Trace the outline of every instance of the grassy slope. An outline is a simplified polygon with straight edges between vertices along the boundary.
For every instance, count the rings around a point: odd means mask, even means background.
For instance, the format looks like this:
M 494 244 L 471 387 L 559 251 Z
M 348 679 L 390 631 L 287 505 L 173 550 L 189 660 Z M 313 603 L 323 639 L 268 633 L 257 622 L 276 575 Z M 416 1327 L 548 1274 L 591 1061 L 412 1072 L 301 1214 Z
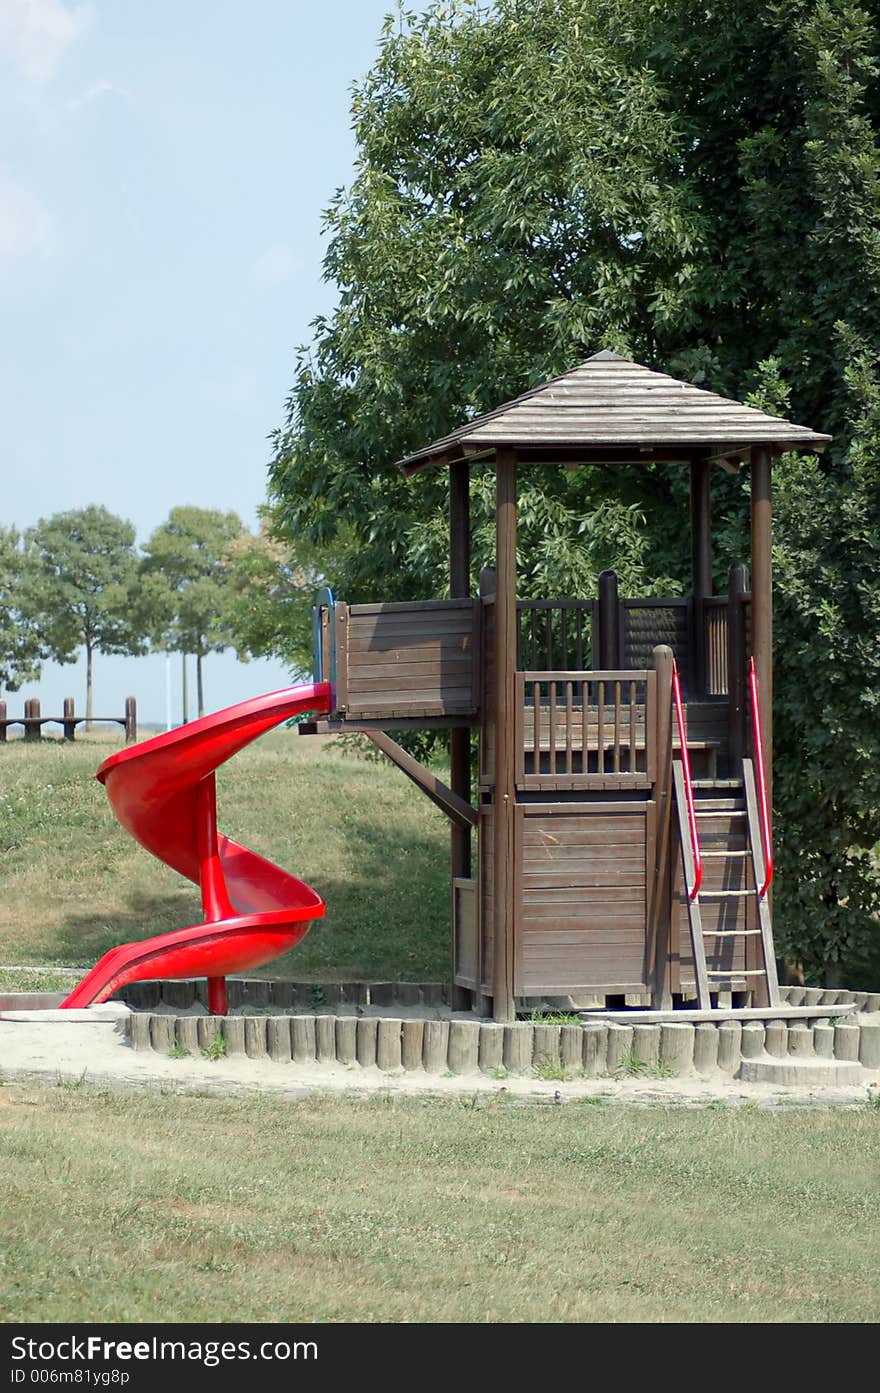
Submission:
M 188 1321 L 253 1320 L 876 1321 L 880 1299 L 869 1254 L 880 1248 L 876 1179 L 880 1157 L 878 1110 L 770 1112 L 749 1109 L 696 1111 L 591 1106 L 523 1107 L 503 1102 L 218 1099 L 113 1095 L 76 1088 L 38 1090 L 17 1085 L 0 1089 L 0 1187 L 6 1199 L 0 1218 L 0 1308 L 22 1321 Z
M 326 918 L 314 926 L 300 947 L 270 969 L 278 975 L 363 976 L 433 980 L 448 975 L 448 823 L 392 766 L 344 756 L 322 743 L 284 730 L 262 738 L 218 773 L 219 826 L 248 846 L 293 871 L 319 890 L 329 904 Z M 93 777 L 99 762 L 115 746 L 97 736 L 65 746 L 57 741 L 27 746 L 19 740 L 0 747 L 0 963 L 87 966 L 113 945 L 200 921 L 197 890 L 138 847 L 115 822 L 103 790 Z

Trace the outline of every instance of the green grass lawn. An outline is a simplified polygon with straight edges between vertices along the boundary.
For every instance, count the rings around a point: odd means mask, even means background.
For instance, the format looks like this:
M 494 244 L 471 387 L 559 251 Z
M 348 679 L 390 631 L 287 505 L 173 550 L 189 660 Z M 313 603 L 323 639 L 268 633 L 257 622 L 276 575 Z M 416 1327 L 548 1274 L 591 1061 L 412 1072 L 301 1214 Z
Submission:
M 324 896 L 329 909 L 294 952 L 266 969 L 274 975 L 418 980 L 446 978 L 449 968 L 448 822 L 391 764 L 344 755 L 321 740 L 282 729 L 250 746 L 217 773 L 220 829 L 308 881 Z M 93 778 L 100 761 L 119 743 L 97 735 L 66 745 L 59 740 L 0 745 L 0 964 L 88 967 L 111 946 L 201 921 L 198 890 L 141 849 L 115 822 L 103 789 Z M 5 974 L 0 983 L 10 988 L 53 985 L 52 977 Z
M 752 1109 L 637 1109 L 607 1105 L 523 1106 L 500 1100 L 282 1100 L 119 1095 L 85 1089 L 12 1086 L 0 1088 L 0 1311 L 4 1320 L 34 1321 L 410 1320 L 415 1321 L 695 1321 L 868 1322 L 880 1318 L 874 1254 L 880 1249 L 880 1113 L 877 1109 L 771 1112 Z

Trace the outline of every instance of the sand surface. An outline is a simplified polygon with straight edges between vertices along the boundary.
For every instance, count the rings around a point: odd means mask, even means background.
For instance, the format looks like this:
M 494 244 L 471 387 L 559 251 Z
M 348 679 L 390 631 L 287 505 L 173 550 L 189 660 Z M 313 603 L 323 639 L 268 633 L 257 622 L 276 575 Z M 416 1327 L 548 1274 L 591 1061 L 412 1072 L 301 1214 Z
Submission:
M 511 1076 L 501 1081 L 483 1075 L 435 1076 L 415 1071 L 392 1075 L 356 1065 L 315 1065 L 238 1057 L 210 1061 L 199 1055 L 179 1059 L 130 1048 L 124 1036 L 125 1006 L 114 1004 L 78 1012 L 42 1012 L 4 1013 L 0 1021 L 0 1081 L 24 1079 L 51 1083 L 69 1079 L 113 1089 L 189 1092 L 240 1096 L 255 1091 L 294 1098 L 321 1093 L 367 1095 L 507 1095 L 514 1099 L 555 1104 L 595 1097 L 614 1102 L 695 1106 L 724 1102 L 732 1106 L 748 1103 L 767 1107 L 802 1106 L 861 1106 L 880 1089 L 880 1076 L 866 1074 L 864 1084 L 848 1087 L 805 1089 L 758 1084 L 740 1084 L 719 1074 L 710 1079 L 626 1077 L 549 1081 Z

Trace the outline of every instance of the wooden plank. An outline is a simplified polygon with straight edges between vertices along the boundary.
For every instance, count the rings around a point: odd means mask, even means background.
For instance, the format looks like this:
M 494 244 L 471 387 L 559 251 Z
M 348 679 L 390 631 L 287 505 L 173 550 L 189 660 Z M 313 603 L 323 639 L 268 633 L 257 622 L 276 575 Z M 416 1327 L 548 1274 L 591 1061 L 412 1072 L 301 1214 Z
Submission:
M 753 765 L 749 758 L 743 761 L 743 768 L 754 876 L 756 888 L 763 884 L 766 868 Z M 780 997 L 775 958 L 775 951 L 772 931 L 770 909 L 767 896 L 760 897 L 756 894 L 762 954 L 765 975 L 767 1000 L 755 1004 L 773 1006 L 779 1004 Z M 747 960 L 752 966 L 751 955 L 747 951 Z
M 710 1009 L 709 989 L 703 941 L 703 928 L 699 901 L 688 898 L 688 888 L 695 885 L 695 863 L 688 822 L 686 791 L 683 769 L 680 762 L 673 760 L 673 776 L 680 847 L 683 865 L 686 905 L 691 937 L 691 943 L 699 1004 L 701 1009 Z
M 459 613 L 469 612 L 475 603 L 469 596 L 449 599 L 403 602 L 374 602 L 348 606 L 350 615 L 358 617 L 369 616 L 405 616 L 410 614 Z

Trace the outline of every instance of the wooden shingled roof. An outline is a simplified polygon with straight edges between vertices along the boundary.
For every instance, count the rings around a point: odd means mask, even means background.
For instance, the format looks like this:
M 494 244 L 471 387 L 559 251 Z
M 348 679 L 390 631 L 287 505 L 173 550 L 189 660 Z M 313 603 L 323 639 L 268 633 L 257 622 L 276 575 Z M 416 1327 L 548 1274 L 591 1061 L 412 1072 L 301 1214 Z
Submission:
M 399 463 L 407 475 L 427 467 L 463 459 L 481 460 L 499 448 L 514 448 L 522 458 L 537 460 L 599 461 L 683 457 L 699 449 L 716 456 L 733 456 L 756 444 L 778 450 L 822 450 L 831 437 L 688 384 L 604 350 L 568 372 L 475 419 Z

